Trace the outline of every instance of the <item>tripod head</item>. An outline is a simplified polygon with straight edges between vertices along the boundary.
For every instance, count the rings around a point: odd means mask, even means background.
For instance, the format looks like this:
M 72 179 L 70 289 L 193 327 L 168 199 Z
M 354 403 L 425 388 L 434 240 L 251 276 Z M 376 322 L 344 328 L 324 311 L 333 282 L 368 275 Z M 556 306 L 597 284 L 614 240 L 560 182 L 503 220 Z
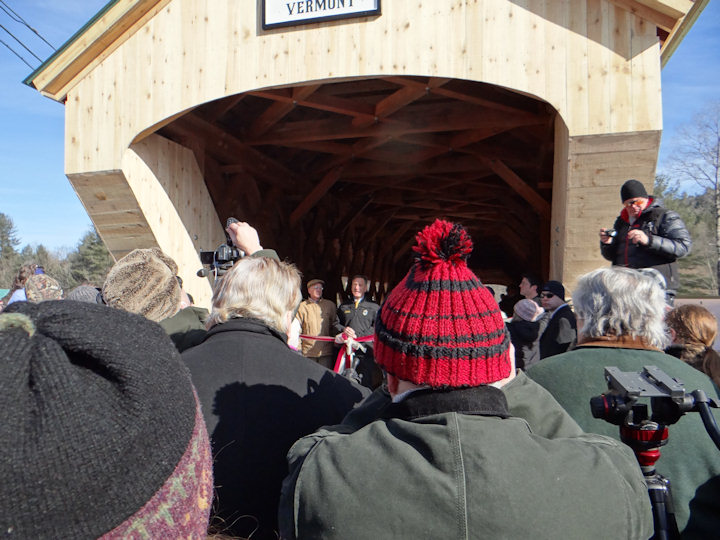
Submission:
M 706 430 L 720 450 L 720 432 L 709 409 L 711 407 L 718 408 L 718 401 L 709 398 L 701 389 L 686 394 L 683 382 L 670 376 L 655 366 L 644 366 L 642 372 L 622 372 L 616 367 L 606 367 L 604 372 L 609 392 L 591 398 L 590 404 L 593 417 L 603 419 L 620 427 L 621 439 L 638 453 L 655 449 L 657 454 L 652 463 L 660 456 L 658 448 L 667 442 L 667 426 L 675 423 L 687 412 L 695 411 L 700 412 Z M 639 404 L 638 400 L 643 397 L 650 398 L 651 410 L 650 414 L 646 404 Z

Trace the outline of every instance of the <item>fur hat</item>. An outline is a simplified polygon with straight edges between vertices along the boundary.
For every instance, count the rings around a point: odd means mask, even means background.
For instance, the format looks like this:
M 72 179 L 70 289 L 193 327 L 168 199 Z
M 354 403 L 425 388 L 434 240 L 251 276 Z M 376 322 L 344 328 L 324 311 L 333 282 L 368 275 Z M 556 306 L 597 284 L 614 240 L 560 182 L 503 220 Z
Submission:
M 412 248 L 417 253 L 415 263 L 405 277 L 391 292 L 379 312 L 375 327 L 375 361 L 389 373 L 403 380 L 435 387 L 452 387 L 475 386 L 500 380 L 508 376 L 511 370 L 509 351 L 510 343 L 498 305 L 488 290 L 467 266 L 466 260 L 472 250 L 472 241 L 463 226 L 445 221 L 438 220 L 416 235 L 417 245 Z
M 158 248 L 136 249 L 115 263 L 108 274 L 102 289 L 103 299 L 109 306 L 138 314 L 157 322 L 176 314 L 180 307 L 181 287 L 177 279 L 177 264 Z
M 95 538 L 100 537 L 205 538 L 212 498 L 212 463 L 207 433 L 188 373 L 170 339 L 160 327 L 139 316 L 100 305 L 64 300 L 36 304 L 16 302 L 0 314 L 0 355 L 4 367 L 0 372 L 0 443 L 4 449 L 0 467 L 0 530 L 14 538 Z
M 60 300 L 63 296 L 63 290 L 59 283 L 51 277 L 43 273 L 30 276 L 25 284 L 25 290 L 27 301 L 36 303 L 48 300 Z
M 633 179 L 630 179 L 625 182 L 621 188 L 621 201 L 624 202 L 631 199 L 638 198 L 648 198 L 647 192 L 643 184 L 637 180 Z
M 522 299 L 515 304 L 514 309 L 514 314 L 521 319 L 531 322 L 536 320 L 544 313 L 544 309 L 535 302 L 535 301 L 527 299 Z

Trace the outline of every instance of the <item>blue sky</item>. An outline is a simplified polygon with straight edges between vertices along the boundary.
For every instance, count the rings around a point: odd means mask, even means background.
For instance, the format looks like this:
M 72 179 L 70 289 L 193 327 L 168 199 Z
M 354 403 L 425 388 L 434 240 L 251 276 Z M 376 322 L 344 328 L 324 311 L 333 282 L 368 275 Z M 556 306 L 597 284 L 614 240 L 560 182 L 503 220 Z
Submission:
M 42 244 L 52 250 L 72 249 L 91 226 L 91 222 L 63 172 L 63 107 L 21 83 L 32 70 L 0 43 L 0 183 L 0 211 L 10 216 L 15 224 L 22 246 Z M 662 172 L 667 156 L 671 155 L 676 131 L 682 125 L 690 122 L 709 101 L 720 100 L 720 0 L 710 2 L 663 71 L 663 103 L 664 129 L 657 172 Z M 51 43 L 58 48 L 106 4 L 106 0 L 3 0 Z M 0 11 L 0 23 L 24 42 L 42 59 L 49 57 L 53 51 L 26 28 L 10 19 L 5 12 Z M 34 68 L 40 63 L 0 28 L 0 38 L 19 52 Z

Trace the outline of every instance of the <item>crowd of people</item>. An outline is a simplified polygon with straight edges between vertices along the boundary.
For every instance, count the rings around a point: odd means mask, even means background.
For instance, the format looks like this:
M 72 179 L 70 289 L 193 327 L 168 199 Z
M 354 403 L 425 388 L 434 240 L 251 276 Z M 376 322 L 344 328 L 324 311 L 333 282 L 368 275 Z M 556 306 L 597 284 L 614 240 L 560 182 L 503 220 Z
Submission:
M 256 230 L 248 223 L 231 223 L 226 232 L 244 254 L 215 284 L 210 310 L 196 306 L 183 287 L 175 261 L 157 248 L 136 250 L 116 262 L 102 285 L 82 285 L 65 296 L 58 283 L 32 264 L 21 268 L 0 317 L 0 350 L 7 362 L 0 374 L 0 437 L 3 447 L 0 471 L 0 530 L 10 537 L 253 538 L 650 538 L 655 530 L 644 474 L 632 450 L 620 441 L 618 427 L 590 415 L 589 399 L 608 390 L 603 369 L 611 365 L 630 372 L 651 364 L 713 398 L 719 398 L 720 357 L 713 349 L 718 321 L 700 305 L 672 306 L 677 285 L 658 269 L 616 263 L 580 277 L 569 300 L 563 283 L 526 274 L 499 302 L 466 264 L 474 244 L 460 224 L 438 220 L 416 234 L 415 263 L 379 306 L 369 298 L 369 278 L 359 275 L 348 278 L 349 300 L 339 305 L 323 297 L 323 277 L 313 277 L 306 283 L 307 299 L 301 300 L 301 271 L 261 245 Z M 720 456 L 697 414 L 689 412 L 672 427 L 656 469 L 672 481 L 675 515 L 682 538 L 713 538 L 720 532 Z M 676 237 L 679 217 L 663 218 L 633 180 L 622 187 L 623 213 L 629 228 L 618 250 L 665 249 L 665 220 Z M 355 369 L 343 370 L 337 349 L 357 345 Z M 600 232 L 604 255 L 618 236 Z M 644 209 L 652 209 L 653 220 L 644 220 Z

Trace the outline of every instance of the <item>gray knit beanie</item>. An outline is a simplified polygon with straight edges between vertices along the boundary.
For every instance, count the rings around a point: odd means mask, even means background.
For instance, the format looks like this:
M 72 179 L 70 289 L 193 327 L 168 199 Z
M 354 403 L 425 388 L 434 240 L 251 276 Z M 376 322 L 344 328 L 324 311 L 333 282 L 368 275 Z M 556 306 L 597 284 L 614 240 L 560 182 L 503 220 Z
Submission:
M 67 294 L 66 299 L 84 302 L 97 303 L 97 297 L 100 291 L 101 290 L 90 285 L 79 285 L 73 289 Z
M 12 304 L 0 316 L 0 453 L 0 535 L 4 538 L 95 538 L 100 537 L 205 538 L 212 495 L 212 467 L 207 433 L 190 379 L 172 342 L 160 327 L 142 317 L 100 305 L 64 300 L 35 304 L 20 302 Z

